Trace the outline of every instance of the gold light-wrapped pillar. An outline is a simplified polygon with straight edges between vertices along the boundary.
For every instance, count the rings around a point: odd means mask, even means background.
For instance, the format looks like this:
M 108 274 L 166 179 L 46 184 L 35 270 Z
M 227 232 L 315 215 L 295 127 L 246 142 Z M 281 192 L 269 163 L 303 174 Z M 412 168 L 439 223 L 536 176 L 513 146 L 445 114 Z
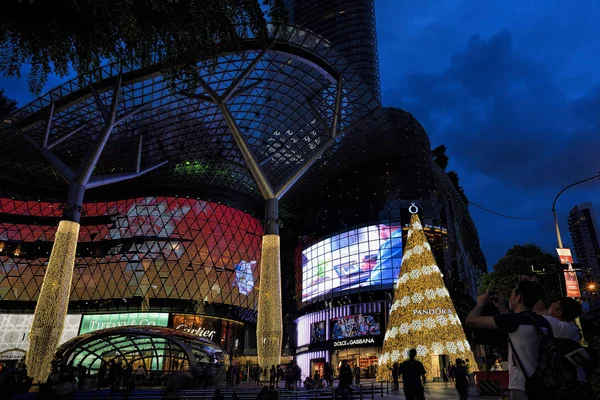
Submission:
M 29 334 L 29 348 L 26 358 L 26 363 L 28 370 L 28 375 L 33 378 L 34 382 L 45 382 L 51 370 L 51 364 L 62 333 L 67 312 L 80 225 L 79 223 L 66 220 L 59 222 L 50 258 L 36 306 L 31 330 Z
M 280 237 L 276 234 L 267 234 L 263 237 L 262 248 L 258 304 L 257 337 L 258 363 L 264 369 L 280 363 L 283 333 L 282 314 L 281 286 L 280 269 Z

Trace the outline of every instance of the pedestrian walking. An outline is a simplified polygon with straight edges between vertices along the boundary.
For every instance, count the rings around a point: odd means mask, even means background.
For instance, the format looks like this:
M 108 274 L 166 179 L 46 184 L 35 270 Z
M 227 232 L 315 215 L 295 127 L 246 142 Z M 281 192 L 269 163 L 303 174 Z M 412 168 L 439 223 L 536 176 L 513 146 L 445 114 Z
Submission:
M 392 367 L 392 374 L 393 386 L 392 391 L 399 391 L 399 363 L 395 362 Z
M 463 365 L 463 361 L 460 359 L 456 359 L 456 365 L 454 369 L 455 377 L 455 385 L 456 389 L 459 394 L 460 400 L 468 400 L 469 385 L 468 376 L 468 372 L 466 366 Z
M 357 365 L 354 370 L 355 377 L 355 381 L 356 385 L 360 385 L 361 375 L 361 370 L 359 366 Z
M 409 359 L 401 364 L 398 371 L 399 375 L 402 375 L 404 393 L 406 400 L 424 400 L 424 385 L 426 372 L 422 363 L 416 360 L 416 356 L 417 354 L 416 349 L 410 349 L 409 354 Z

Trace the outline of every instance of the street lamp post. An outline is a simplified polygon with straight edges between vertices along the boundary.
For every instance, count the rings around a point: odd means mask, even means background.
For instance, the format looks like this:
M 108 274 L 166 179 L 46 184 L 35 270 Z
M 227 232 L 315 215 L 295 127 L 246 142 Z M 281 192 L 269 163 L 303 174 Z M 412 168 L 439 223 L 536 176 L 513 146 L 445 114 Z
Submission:
M 558 222 L 556 211 L 556 203 L 560 195 L 568 189 L 572 187 L 591 180 L 598 178 L 600 178 L 600 174 L 598 174 L 593 176 L 573 183 L 563 188 L 556 196 L 553 202 L 552 209 L 557 237 L 558 247 L 563 249 L 563 245 Z M 575 321 L 581 332 L 581 343 L 585 345 L 585 341 L 579 320 L 579 317 Z M 559 275 L 559 283 L 561 287 L 561 294 L 562 292 L 562 284 L 560 281 L 560 273 Z M 570 268 L 572 263 L 568 263 Z
M 555 205 L 558 199 L 561 194 L 568 189 L 579 184 L 598 178 L 600 178 L 600 174 L 578 181 L 567 186 L 560 191 L 556 196 L 553 202 L 552 209 L 557 237 L 558 247 L 562 249 L 563 245 L 558 222 Z
M 554 219 L 558 245 L 558 248 L 563 248 L 563 244 L 560 232 L 559 224 L 556 211 L 556 203 L 560 195 L 568 189 L 572 187 L 591 180 L 598 178 L 600 178 L 600 174 L 598 174 L 593 176 L 573 183 L 565 187 L 558 193 L 554 199 L 552 207 L 552 211 Z M 561 294 L 562 292 L 562 282 L 561 284 Z M 570 268 L 571 264 L 572 263 L 568 263 Z M 559 281 L 560 284 L 560 278 Z

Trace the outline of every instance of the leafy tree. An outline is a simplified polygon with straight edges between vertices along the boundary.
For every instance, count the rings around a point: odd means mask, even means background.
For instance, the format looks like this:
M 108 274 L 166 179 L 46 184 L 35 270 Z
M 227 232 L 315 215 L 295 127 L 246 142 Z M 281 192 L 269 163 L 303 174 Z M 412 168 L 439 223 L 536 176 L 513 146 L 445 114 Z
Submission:
M 560 297 L 561 296 L 559 276 L 559 272 L 562 268 L 558 258 L 549 253 L 545 252 L 538 247 L 532 244 L 527 244 L 523 245 L 516 245 L 507 251 L 506 255 L 500 259 L 494 267 L 492 272 L 484 276 L 479 291 L 492 290 L 501 292 L 507 300 L 521 276 L 535 277 L 538 282 L 543 286 L 545 290 L 544 301 L 547 303 Z M 544 269 L 545 274 L 537 274 L 532 271 L 532 265 L 536 271 Z
M 439 167 L 445 171 L 449 164 L 449 158 L 446 154 L 446 149 L 445 145 L 441 145 L 432 150 L 433 160 Z M 458 174 L 454 171 L 448 171 L 447 174 L 460 196 L 464 203 L 468 206 L 469 202 L 467 198 L 463 188 L 460 186 Z
M 441 168 L 445 171 L 449 163 L 449 158 L 446 154 L 446 147 L 443 145 L 441 145 L 432 150 L 433 161 Z
M 4 93 L 4 89 L 0 89 L 0 119 L 6 117 L 17 109 L 17 103 L 14 99 L 9 99 Z
M 282 0 L 242 0 L 21 0 L 4 0 L 0 17 L 0 72 L 6 76 L 20 76 L 21 67 L 26 64 L 32 65 L 29 77 L 30 90 L 37 93 L 44 85 L 50 72 L 63 76 L 67 75 L 71 68 L 83 79 L 105 62 L 129 63 L 134 60 L 143 67 L 156 62 L 162 63 L 164 76 L 170 81 L 183 78 L 191 84 L 198 82 L 197 63 L 214 59 L 220 48 L 237 49 L 245 37 L 253 36 L 264 40 L 268 39 L 267 18 L 263 10 L 274 20 L 283 20 L 284 12 Z

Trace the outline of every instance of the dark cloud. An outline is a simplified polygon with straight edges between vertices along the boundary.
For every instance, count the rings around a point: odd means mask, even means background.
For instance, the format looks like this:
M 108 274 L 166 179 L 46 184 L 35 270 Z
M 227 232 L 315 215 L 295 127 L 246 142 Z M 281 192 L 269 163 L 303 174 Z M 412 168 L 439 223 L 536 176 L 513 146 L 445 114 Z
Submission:
M 513 36 L 507 31 L 500 31 L 487 39 L 475 34 L 451 57 L 447 68 L 436 72 L 412 71 L 392 85 L 384 83 L 384 98 L 391 99 L 393 104 L 413 113 L 430 133 L 433 145 L 444 143 L 448 148 L 452 168 L 458 171 L 468 197 L 478 204 L 513 215 L 536 216 L 549 210 L 554 196 L 563 186 L 600 171 L 598 152 L 600 148 L 600 91 L 596 86 L 574 97 L 553 74 L 555 66 L 544 63 L 517 49 Z M 492 265 L 514 244 L 530 242 L 551 250 L 556 242 L 551 216 L 537 221 L 521 222 L 505 220 L 472 208 L 472 213 L 480 233 L 485 253 Z M 560 217 L 563 228 L 563 239 L 568 242 L 566 223 L 567 210 L 577 203 L 594 200 L 599 196 L 587 187 L 572 189 L 581 196 L 569 204 L 561 197 Z

